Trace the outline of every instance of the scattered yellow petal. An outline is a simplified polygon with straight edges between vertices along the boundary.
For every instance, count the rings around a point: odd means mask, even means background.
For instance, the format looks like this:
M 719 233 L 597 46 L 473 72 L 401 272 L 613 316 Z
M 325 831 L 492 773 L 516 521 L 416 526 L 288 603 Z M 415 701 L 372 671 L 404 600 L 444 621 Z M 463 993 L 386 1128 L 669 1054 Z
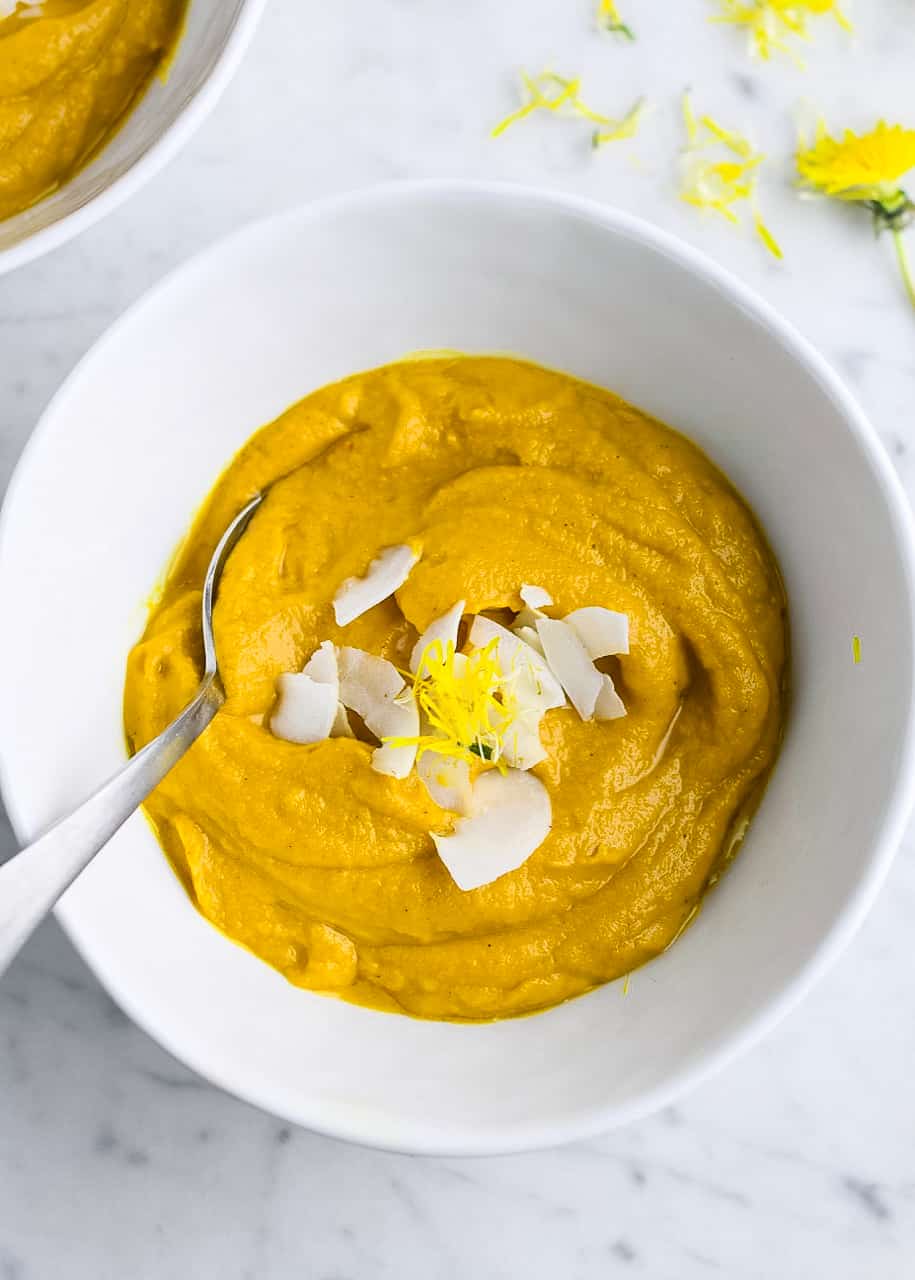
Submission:
M 515 698 L 512 690 L 513 678 L 504 672 L 498 660 L 498 644 L 495 640 L 468 655 L 457 653 L 451 641 L 434 640 L 423 650 L 413 682 L 413 692 L 423 717 L 431 732 L 412 738 L 385 739 L 385 744 L 396 747 L 417 746 L 420 755 L 430 750 L 441 756 L 465 759 L 468 763 L 499 762 L 504 739 L 516 714 Z
M 754 227 L 759 237 L 773 256 L 780 260 L 783 258 L 783 252 L 780 246 L 758 213 L 754 211 Z
M 687 91 L 682 96 L 682 108 L 685 128 L 687 135 L 687 149 L 699 146 L 699 125 L 692 102 L 691 92 Z
M 595 150 L 608 143 L 632 138 L 637 134 L 647 107 L 646 99 L 641 98 L 620 121 L 611 122 L 610 128 L 596 128 L 593 134 L 592 141 Z
M 687 140 L 681 198 L 695 207 L 716 213 L 732 223 L 739 224 L 740 219 L 733 206 L 745 201 L 750 205 L 754 229 L 767 250 L 780 260 L 783 256 L 780 246 L 762 219 L 758 207 L 758 170 L 765 158 L 746 137 L 725 127 L 709 115 L 697 116 L 688 92 L 684 95 L 682 107 Z
M 628 40 L 634 40 L 635 36 L 633 31 L 623 20 L 615 0 L 598 0 L 597 17 L 598 25 L 605 30 L 625 36 Z
M 861 662 L 861 641 L 859 636 L 855 635 L 853 638 L 852 646 L 853 652 L 853 660 L 856 665 Z
M 556 114 L 565 114 L 588 120 L 599 125 L 614 125 L 613 121 L 589 108 L 582 100 L 579 93 L 581 83 L 580 78 L 567 79 L 547 70 L 536 76 L 531 76 L 522 70 L 521 79 L 528 98 L 523 105 L 500 121 L 491 131 L 491 137 L 498 137 L 512 125 L 538 110 L 544 110 Z
M 804 66 L 793 46 L 793 41 L 808 41 L 810 37 L 809 21 L 811 17 L 832 16 L 845 31 L 852 32 L 852 26 L 838 0 L 718 0 L 720 11 L 711 21 L 745 27 L 748 32 L 752 52 L 761 59 L 768 60 L 776 53 L 785 53 L 799 65 Z

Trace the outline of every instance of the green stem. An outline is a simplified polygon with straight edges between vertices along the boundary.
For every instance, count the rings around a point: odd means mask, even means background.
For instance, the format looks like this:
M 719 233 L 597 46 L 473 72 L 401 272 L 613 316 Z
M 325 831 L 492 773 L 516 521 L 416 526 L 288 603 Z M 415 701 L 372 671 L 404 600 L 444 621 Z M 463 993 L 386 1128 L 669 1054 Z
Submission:
M 915 280 L 903 234 L 899 229 L 893 229 L 893 236 L 897 258 L 905 287 L 911 304 L 915 307 Z

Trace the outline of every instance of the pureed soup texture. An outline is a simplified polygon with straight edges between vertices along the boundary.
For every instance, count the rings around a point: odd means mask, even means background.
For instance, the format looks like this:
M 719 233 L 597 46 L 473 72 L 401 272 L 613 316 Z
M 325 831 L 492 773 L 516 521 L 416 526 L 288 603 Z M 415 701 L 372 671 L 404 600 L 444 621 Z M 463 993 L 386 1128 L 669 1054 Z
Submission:
M 0 218 L 6 218 L 33 205 L 72 177 L 111 136 L 168 56 L 179 33 L 187 0 L 49 0 L 12 7 L 8 1 L 0 7 Z
M 185 889 L 204 916 L 298 985 L 374 1007 L 437 1019 L 489 1019 L 542 1009 L 627 973 L 672 944 L 737 846 L 773 768 L 781 738 L 787 656 L 786 603 L 777 566 L 755 519 L 726 479 L 691 442 L 606 391 L 517 360 L 456 356 L 404 362 L 359 375 L 312 393 L 254 436 L 221 477 L 191 531 L 128 663 L 124 716 L 131 751 L 148 742 L 192 699 L 201 673 L 200 592 L 206 564 L 223 529 L 253 494 L 270 489 L 227 565 L 215 612 L 216 641 L 228 701 L 206 732 L 147 802 L 146 811 Z

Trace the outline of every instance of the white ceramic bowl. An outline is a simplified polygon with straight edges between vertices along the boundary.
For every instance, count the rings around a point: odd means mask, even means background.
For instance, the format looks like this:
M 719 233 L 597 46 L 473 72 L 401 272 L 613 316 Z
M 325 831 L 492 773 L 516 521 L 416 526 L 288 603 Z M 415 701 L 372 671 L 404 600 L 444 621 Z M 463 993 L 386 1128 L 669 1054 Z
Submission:
M 245 230 L 179 270 L 113 326 L 61 389 L 31 441 L 11 487 L 0 527 L 0 716 L 4 794 L 23 839 L 72 805 L 124 761 L 120 704 L 125 656 L 143 623 L 143 600 L 219 471 L 253 430 L 311 388 L 423 348 L 513 352 L 613 388 L 696 439 L 730 475 L 760 515 L 782 564 L 792 607 L 795 694 L 782 757 L 745 848 L 694 924 L 669 952 L 635 976 L 627 999 L 617 983 L 537 1017 L 478 1026 L 426 1023 L 360 1009 L 297 990 L 197 916 L 140 816 L 131 821 L 59 905 L 59 918 L 113 996 L 156 1039 L 210 1080 L 291 1121 L 358 1141 L 417 1152 L 486 1153 L 532 1148 L 607 1129 L 665 1103 L 769 1028 L 830 963 L 858 925 L 887 867 L 906 818 L 913 787 L 913 630 L 912 537 L 904 498 L 872 430 L 833 373 L 800 337 L 743 287 L 699 255 L 630 217 L 584 201 L 504 187 L 431 184 L 379 189 L 292 212 Z M 852 635 L 862 636 L 863 661 L 852 663 Z
M 266 5 L 266 0 L 190 0 L 186 23 L 166 80 L 155 78 L 123 124 L 92 162 L 48 198 L 12 218 L 0 222 L 0 275 L 55 248 L 95 223 L 137 190 L 184 145 L 215 104 L 237 68 Z

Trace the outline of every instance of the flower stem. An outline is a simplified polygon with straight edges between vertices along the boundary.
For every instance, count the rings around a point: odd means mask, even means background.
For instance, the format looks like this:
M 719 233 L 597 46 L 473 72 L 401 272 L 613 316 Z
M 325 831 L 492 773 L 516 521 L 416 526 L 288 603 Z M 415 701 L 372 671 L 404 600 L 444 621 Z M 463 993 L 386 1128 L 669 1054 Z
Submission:
M 899 229 L 893 229 L 893 236 L 897 258 L 903 280 L 910 301 L 915 308 L 915 280 L 903 234 Z

